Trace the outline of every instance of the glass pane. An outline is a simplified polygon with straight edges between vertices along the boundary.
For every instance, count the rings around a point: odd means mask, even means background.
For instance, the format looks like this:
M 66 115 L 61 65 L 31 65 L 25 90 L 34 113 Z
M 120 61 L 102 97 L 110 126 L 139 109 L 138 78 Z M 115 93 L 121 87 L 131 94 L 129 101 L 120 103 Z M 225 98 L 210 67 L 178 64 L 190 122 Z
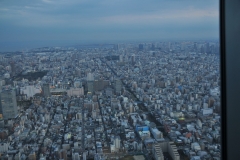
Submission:
M 59 0 L 43 0 L 41 1 L 26 1 L 18 2 L 4 1 L 0 2 L 0 95 L 0 135 L 3 140 L 0 152 L 3 157 L 20 157 L 32 159 L 72 159 L 76 160 L 85 159 L 196 159 L 220 159 L 220 140 L 221 120 L 219 54 L 219 2 L 215 0 L 190 1 L 136 0 L 71 1 Z

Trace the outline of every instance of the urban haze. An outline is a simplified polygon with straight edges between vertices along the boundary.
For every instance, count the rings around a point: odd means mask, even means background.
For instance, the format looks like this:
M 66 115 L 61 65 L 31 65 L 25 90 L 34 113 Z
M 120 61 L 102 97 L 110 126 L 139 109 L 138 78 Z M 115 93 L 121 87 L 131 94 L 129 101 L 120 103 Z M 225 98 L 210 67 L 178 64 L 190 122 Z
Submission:
M 176 1 L 150 0 L 146 1 L 138 0 L 78 0 L 67 1 L 61 0 L 4 1 L 0 2 L 0 149 L 0 159 L 15 160 L 104 160 L 112 159 L 135 160 L 221 160 L 221 123 L 219 45 L 219 6 L 218 1 Z

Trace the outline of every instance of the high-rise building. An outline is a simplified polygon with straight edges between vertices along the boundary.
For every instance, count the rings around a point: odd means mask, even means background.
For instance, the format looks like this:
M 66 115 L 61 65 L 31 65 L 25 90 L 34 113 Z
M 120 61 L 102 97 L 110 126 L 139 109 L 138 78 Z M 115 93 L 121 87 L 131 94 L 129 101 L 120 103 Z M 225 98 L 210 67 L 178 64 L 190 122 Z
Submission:
M 172 48 L 172 46 L 171 42 L 168 42 L 168 46 L 169 52 Z
M 194 42 L 194 51 L 198 50 L 197 49 L 197 42 Z
M 154 50 L 155 50 L 155 46 L 152 42 L 151 49 Z
M 49 97 L 51 95 L 50 91 L 49 84 L 43 84 L 43 94 L 45 97 Z
M 10 62 L 11 70 L 12 75 L 15 75 L 16 71 L 15 62 L 11 61 L 13 62 Z
M 109 85 L 109 81 L 107 80 L 100 80 L 102 79 L 93 81 L 93 91 L 101 91 L 102 90 Z
M 120 93 L 121 95 L 122 83 L 120 79 L 116 79 L 115 82 L 115 87 L 116 93 Z
M 17 107 L 16 94 L 15 90 L 7 88 L 4 88 L 0 94 L 0 101 L 1 99 L 0 108 L 0 114 L 2 115 L 0 115 L 4 120 L 14 118 L 18 115 Z
M 123 55 L 119 55 L 119 62 L 123 62 Z
M 110 96 L 111 97 L 113 93 L 112 94 L 112 89 L 110 88 L 106 88 L 105 90 L 106 96 Z
M 94 81 L 94 75 L 91 73 L 87 73 L 87 81 Z
M 140 51 L 143 50 L 143 44 L 139 44 L 139 49 Z
M 79 153 L 74 153 L 73 156 L 73 158 L 71 159 L 76 160 L 80 160 L 80 158 Z
M 94 91 L 94 81 L 87 81 L 87 85 L 88 91 L 89 92 L 93 93 Z
M 94 75 L 91 73 L 87 73 L 87 84 L 88 92 L 94 93 L 92 92 L 94 92 Z
M 83 160 L 86 160 L 87 154 L 86 152 L 83 152 Z
M 113 49 L 117 51 L 119 49 L 119 45 L 117 44 L 115 44 L 113 48 L 115 48 Z
M 120 138 L 121 137 L 117 136 L 115 138 L 114 145 L 115 143 L 115 147 L 116 149 L 120 149 Z

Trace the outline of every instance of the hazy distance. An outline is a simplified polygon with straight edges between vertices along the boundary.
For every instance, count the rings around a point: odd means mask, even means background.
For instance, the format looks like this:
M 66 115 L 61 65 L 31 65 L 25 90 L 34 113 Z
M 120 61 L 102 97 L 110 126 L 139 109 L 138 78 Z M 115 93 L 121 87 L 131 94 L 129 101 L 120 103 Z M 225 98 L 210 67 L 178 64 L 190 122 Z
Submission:
M 75 44 L 98 43 L 118 43 L 128 41 L 147 41 L 176 40 L 194 40 L 219 39 L 219 1 L 215 0 L 203 0 L 199 1 L 181 0 L 183 1 L 175 0 L 168 1 L 162 0 L 82 0 L 37 0 L 7 1 L 2 0 L 0 3 L 0 51 L 11 51 L 27 49 L 46 46 L 63 46 Z

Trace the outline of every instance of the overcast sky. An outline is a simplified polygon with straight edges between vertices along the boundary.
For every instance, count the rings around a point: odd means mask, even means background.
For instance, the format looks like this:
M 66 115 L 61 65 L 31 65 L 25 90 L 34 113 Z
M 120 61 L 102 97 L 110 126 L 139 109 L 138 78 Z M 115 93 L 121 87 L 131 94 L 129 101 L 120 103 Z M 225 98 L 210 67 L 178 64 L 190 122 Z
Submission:
M 114 43 L 128 41 L 169 40 L 192 40 L 217 39 L 219 36 L 219 0 L 16 0 L 0 0 L 0 51 L 18 50 L 23 49 L 47 46 L 55 46 L 88 43 Z

